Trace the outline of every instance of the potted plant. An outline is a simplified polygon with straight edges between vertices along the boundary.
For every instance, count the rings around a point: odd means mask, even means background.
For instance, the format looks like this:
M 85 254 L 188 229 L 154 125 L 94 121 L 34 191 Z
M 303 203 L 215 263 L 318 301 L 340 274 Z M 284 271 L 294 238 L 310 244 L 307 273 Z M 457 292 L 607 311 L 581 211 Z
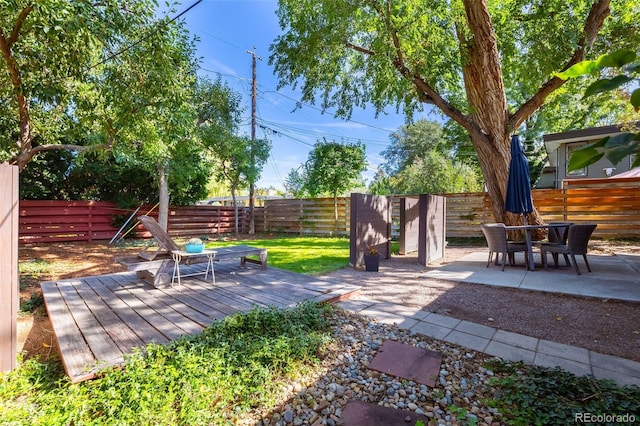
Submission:
M 203 252 L 204 248 L 204 244 L 202 240 L 198 238 L 192 238 L 188 240 L 186 244 L 185 249 L 188 253 L 199 253 Z
M 380 258 L 379 253 L 377 249 L 374 245 L 367 245 L 367 251 L 364 256 L 365 270 L 373 272 L 378 272 L 379 268 L 379 264 Z

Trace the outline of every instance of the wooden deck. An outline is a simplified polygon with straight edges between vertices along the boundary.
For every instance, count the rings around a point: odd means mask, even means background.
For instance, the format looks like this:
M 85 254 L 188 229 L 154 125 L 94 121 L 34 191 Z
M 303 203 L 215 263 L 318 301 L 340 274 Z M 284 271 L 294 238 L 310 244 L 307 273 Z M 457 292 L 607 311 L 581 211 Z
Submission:
M 216 285 L 211 284 L 211 277 L 204 283 L 204 274 L 182 279 L 182 286 L 157 289 L 137 278 L 135 272 L 131 272 L 45 282 L 41 284 L 47 309 L 58 341 L 65 370 L 73 383 L 92 378 L 103 367 L 123 364 L 125 355 L 151 342 L 167 343 L 180 336 L 197 334 L 213 321 L 235 313 L 250 310 L 255 306 L 290 307 L 304 300 L 331 302 L 348 298 L 359 291 L 359 287 L 338 282 L 294 273 L 270 267 L 265 270 L 254 264 L 239 265 L 235 262 L 217 262 L 215 267 Z M 205 263 L 183 268 L 185 273 L 204 272 Z

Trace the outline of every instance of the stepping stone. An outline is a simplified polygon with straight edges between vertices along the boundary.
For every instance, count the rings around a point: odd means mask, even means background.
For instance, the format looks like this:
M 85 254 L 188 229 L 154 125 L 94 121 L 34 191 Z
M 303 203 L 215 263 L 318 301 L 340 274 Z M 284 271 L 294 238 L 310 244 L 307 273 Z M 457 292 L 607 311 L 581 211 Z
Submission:
M 343 411 L 343 418 L 345 426 L 391 426 L 400 425 L 414 426 L 418 420 L 422 420 L 424 425 L 428 425 L 430 420 L 427 416 L 418 414 L 407 410 L 402 410 L 365 403 L 361 401 L 349 401 L 346 405 Z
M 427 350 L 390 340 L 386 340 L 368 366 L 371 369 L 426 385 L 434 388 L 440 368 L 442 360 L 442 354 L 434 351 Z

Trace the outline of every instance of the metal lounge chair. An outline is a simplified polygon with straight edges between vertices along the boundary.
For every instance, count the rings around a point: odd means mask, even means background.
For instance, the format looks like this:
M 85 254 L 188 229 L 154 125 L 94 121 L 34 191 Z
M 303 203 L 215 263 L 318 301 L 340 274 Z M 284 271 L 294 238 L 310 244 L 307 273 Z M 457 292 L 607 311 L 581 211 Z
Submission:
M 502 270 L 503 272 L 506 264 L 506 258 L 509 257 L 510 265 L 513 265 L 513 257 L 516 252 L 525 252 L 525 261 L 528 267 L 527 246 L 525 243 L 513 242 L 508 242 L 505 226 L 503 223 L 495 223 L 493 224 L 483 224 L 481 227 L 487 241 L 489 249 L 489 255 L 487 264 L 487 268 L 492 261 L 494 253 L 496 254 L 495 263 L 497 266 L 500 254 L 502 254 Z
M 566 244 L 541 245 L 541 254 L 544 267 L 548 270 L 547 263 L 547 253 L 555 254 L 554 259 L 555 267 L 558 268 L 558 254 L 569 255 L 571 258 L 577 274 L 581 274 L 575 258 L 576 255 L 582 255 L 586 266 L 589 272 L 592 272 L 586 256 L 588 248 L 588 243 L 591 236 L 597 225 L 595 224 L 574 224 L 569 227 Z

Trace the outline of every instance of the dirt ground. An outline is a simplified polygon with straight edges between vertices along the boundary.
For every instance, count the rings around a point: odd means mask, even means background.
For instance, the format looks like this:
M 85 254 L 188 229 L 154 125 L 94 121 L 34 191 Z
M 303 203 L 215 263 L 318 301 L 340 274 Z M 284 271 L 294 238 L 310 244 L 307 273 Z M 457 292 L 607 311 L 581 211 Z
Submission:
M 114 262 L 116 256 L 134 255 L 141 251 L 142 247 L 121 248 L 108 245 L 103 242 L 64 243 L 36 245 L 23 245 L 19 246 L 20 278 L 20 296 L 21 304 L 28 303 L 32 299 L 36 305 L 42 298 L 42 293 L 40 287 L 40 282 L 58 279 L 80 277 L 126 271 L 125 267 Z M 25 358 L 38 357 L 43 359 L 53 356 L 59 357 L 59 351 L 55 337 L 45 306 L 42 304 L 30 313 L 22 313 L 18 316 L 17 333 L 18 352 L 23 352 Z
M 325 275 L 363 285 L 364 296 L 420 307 L 426 310 L 522 334 L 577 346 L 600 352 L 640 361 L 640 303 L 614 301 L 453 282 L 424 278 L 424 272 L 461 257 L 473 251 L 486 250 L 480 247 L 451 247 L 446 250 L 446 257 L 428 267 L 419 266 L 411 257 L 396 256 L 382 263 L 380 274 L 365 273 L 348 268 Z M 21 265 L 21 302 L 36 301 L 41 298 L 40 281 L 104 274 L 125 271 L 124 267 L 114 262 L 117 256 L 137 254 L 142 247 L 121 248 L 95 242 L 91 243 L 63 243 L 20 247 L 19 254 Z M 27 314 L 21 314 L 18 319 L 18 351 L 23 351 L 25 357 L 59 357 L 57 343 L 44 305 Z M 589 247 L 591 253 L 631 252 L 640 254 L 640 243 L 615 243 L 599 240 Z
M 534 337 L 584 348 L 603 353 L 640 361 L 640 303 L 583 297 L 510 288 L 456 282 L 425 278 L 424 273 L 475 251 L 486 251 L 486 247 L 448 247 L 444 258 L 426 267 L 417 265 L 415 258 L 396 256 L 382 262 L 379 274 L 355 272 L 351 268 L 333 272 L 327 276 L 363 286 L 362 295 L 372 299 L 399 303 L 448 316 Z M 589 249 L 590 254 L 640 253 L 640 243 L 611 242 L 604 240 L 594 240 Z

